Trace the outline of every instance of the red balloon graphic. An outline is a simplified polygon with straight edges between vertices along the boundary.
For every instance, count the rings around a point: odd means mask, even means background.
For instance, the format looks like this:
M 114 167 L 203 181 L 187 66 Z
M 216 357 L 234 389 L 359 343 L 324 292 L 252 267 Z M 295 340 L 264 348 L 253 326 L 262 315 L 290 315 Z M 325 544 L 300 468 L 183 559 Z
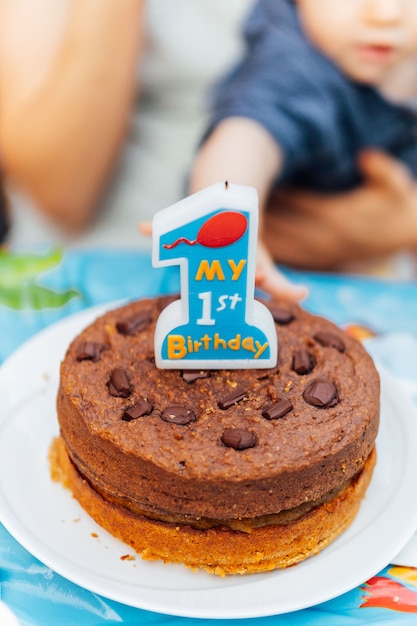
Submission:
M 182 243 L 189 245 L 199 244 L 205 247 L 212 248 L 216 248 L 225 247 L 237 241 L 243 236 L 247 229 L 248 221 L 245 215 L 239 212 L 233 211 L 225 211 L 215 215 L 207 220 L 201 227 L 197 235 L 197 239 L 192 241 L 184 237 L 181 237 L 171 244 L 164 244 L 164 248 L 171 249 Z

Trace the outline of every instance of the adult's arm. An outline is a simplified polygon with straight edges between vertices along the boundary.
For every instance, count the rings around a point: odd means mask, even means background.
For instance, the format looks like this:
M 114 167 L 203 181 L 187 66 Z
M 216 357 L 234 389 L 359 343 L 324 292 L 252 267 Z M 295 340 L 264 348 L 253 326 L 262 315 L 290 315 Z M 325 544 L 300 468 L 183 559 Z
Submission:
M 360 156 L 359 162 L 365 180 L 361 187 L 350 192 L 331 195 L 301 192 L 296 190 L 275 192 L 271 198 L 265 217 L 265 242 L 275 261 L 297 267 L 324 270 L 338 270 L 357 262 L 375 259 L 403 250 L 417 248 L 417 183 L 404 165 L 386 154 L 374 151 L 368 151 Z
M 70 231 L 78 231 L 89 222 L 115 162 L 127 128 L 128 116 L 135 87 L 136 69 L 143 39 L 144 0 L 31 0 L 0 0 L 0 157 L 6 174 L 13 179 L 32 197 L 38 208 L 58 224 Z

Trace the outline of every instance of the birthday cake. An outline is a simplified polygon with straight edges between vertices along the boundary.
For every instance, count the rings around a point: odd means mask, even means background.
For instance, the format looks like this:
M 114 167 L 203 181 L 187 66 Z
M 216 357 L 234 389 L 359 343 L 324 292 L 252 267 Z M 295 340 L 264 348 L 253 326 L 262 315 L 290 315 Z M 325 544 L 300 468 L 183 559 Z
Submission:
M 361 344 L 326 319 L 312 315 L 296 305 L 273 301 L 266 303 L 273 316 L 279 345 L 277 366 L 264 369 L 201 370 L 197 369 L 160 369 L 155 366 L 154 335 L 156 321 L 170 299 L 160 297 L 133 302 L 104 314 L 76 337 L 62 360 L 57 405 L 60 434 L 51 447 L 52 476 L 66 485 L 88 513 L 105 529 L 134 548 L 144 558 L 180 563 L 221 575 L 253 573 L 291 566 L 322 550 L 346 529 L 354 519 L 370 481 L 375 463 L 375 442 L 379 421 L 379 378 L 372 361 Z

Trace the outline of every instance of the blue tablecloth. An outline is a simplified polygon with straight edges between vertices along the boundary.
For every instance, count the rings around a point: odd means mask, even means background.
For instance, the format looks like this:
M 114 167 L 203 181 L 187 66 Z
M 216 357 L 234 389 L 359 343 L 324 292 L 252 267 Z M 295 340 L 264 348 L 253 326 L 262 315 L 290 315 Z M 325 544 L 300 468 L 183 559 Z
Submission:
M 72 250 L 64 253 L 56 248 L 31 251 L 0 251 L 0 363 L 28 338 L 52 323 L 89 306 L 126 298 L 130 299 L 179 291 L 179 278 L 176 270 L 153 269 L 149 257 L 137 252 Z M 287 272 L 291 279 L 309 286 L 310 294 L 304 305 L 311 312 L 324 315 L 360 338 L 367 338 L 367 345 L 372 354 L 399 378 L 412 399 L 417 403 L 417 284 L 409 282 L 392 282 L 376 279 L 313 273 Z M 72 626 L 78 623 L 84 626 L 104 626 L 122 624 L 128 626 L 162 624 L 169 626 L 186 621 L 199 625 L 209 620 L 179 618 L 140 610 L 107 600 L 64 579 L 29 554 L 0 524 L 0 598 L 10 606 L 24 626 Z M 387 566 L 378 576 L 346 594 L 320 605 L 291 614 L 251 619 L 257 626 L 314 626 L 335 626 L 367 624 L 417 624 L 417 569 Z M 215 620 L 218 625 L 224 620 Z

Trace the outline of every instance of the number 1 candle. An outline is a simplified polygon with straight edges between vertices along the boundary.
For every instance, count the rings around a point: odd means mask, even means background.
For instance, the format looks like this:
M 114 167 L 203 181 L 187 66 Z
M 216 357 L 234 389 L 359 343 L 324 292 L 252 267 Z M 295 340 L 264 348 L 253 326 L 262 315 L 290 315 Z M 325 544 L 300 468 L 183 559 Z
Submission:
M 277 361 L 277 338 L 272 316 L 267 307 L 254 298 L 257 233 L 258 227 L 258 199 L 256 190 L 251 187 L 218 183 L 158 212 L 153 218 L 153 241 L 152 260 L 155 267 L 180 265 L 180 298 L 166 307 L 158 319 L 155 332 L 155 364 L 160 368 L 187 369 L 273 368 Z

